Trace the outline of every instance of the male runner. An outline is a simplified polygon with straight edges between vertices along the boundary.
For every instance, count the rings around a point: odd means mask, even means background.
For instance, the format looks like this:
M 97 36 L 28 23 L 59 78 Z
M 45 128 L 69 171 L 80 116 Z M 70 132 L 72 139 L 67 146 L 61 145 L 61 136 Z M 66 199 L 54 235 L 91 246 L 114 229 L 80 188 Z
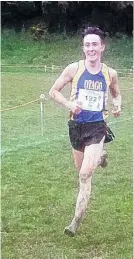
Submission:
M 94 27 L 89 27 L 84 31 L 83 42 L 83 50 L 85 57 L 85 59 L 71 64 L 66 67 L 54 84 L 49 93 L 52 98 L 70 110 L 69 131 L 70 140 L 72 145 L 73 151 L 74 162 L 79 174 L 79 189 L 74 216 L 70 225 L 65 228 L 64 233 L 70 236 L 74 236 L 77 229 L 85 213 L 91 193 L 91 185 L 92 175 L 95 169 L 100 165 L 105 168 L 106 164 L 106 153 L 103 149 L 103 144 L 113 140 L 114 135 L 106 124 L 105 120 L 108 115 L 107 103 L 108 97 L 108 90 L 110 90 L 113 103 L 113 110 L 112 112 L 115 117 L 119 117 L 121 110 L 121 97 L 118 82 L 117 72 L 105 64 L 101 62 L 101 57 L 105 47 L 105 33 L 98 28 Z M 71 81 L 72 88 L 70 100 L 67 100 L 60 92 L 62 88 L 69 83 Z

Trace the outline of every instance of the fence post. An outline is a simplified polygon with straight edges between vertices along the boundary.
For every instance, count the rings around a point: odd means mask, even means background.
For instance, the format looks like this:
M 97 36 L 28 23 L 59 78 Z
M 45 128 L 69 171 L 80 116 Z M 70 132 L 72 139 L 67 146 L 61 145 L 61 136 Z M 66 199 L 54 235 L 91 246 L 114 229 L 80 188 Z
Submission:
M 40 113 L 41 119 L 41 134 L 43 137 L 44 133 L 44 106 L 45 96 L 46 95 L 42 94 L 40 96 L 40 109 L 41 115 Z
M 54 65 L 52 65 L 52 73 L 54 70 Z

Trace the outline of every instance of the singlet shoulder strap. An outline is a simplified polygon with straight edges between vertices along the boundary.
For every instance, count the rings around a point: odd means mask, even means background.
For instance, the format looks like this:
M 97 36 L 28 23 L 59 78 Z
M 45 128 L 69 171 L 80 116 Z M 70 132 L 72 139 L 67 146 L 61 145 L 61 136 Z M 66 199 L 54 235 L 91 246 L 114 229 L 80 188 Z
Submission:
M 84 60 L 79 60 L 78 63 L 78 68 L 74 77 L 72 81 L 72 88 L 70 98 L 71 101 L 74 101 L 76 96 L 77 90 L 77 85 L 80 77 L 83 73 L 85 70 L 85 65 Z
M 76 85 L 80 77 L 83 73 L 85 69 L 85 64 L 84 60 L 79 60 L 78 63 L 78 68 L 74 77 L 72 81 L 73 86 L 75 84 Z
M 107 86 L 109 87 L 109 86 L 111 82 L 109 71 L 109 69 L 107 65 L 103 63 L 102 66 L 102 72 L 106 81 Z

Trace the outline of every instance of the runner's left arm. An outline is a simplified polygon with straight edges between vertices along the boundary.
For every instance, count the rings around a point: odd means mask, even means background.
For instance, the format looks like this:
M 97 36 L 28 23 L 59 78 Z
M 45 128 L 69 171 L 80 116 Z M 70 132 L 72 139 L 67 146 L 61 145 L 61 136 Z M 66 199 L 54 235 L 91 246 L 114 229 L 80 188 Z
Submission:
M 121 100 L 122 100 L 120 91 L 118 81 L 118 76 L 116 71 L 112 69 L 111 68 L 109 72 L 110 72 L 111 83 L 109 87 L 110 91 L 112 97 L 113 105 L 114 106 L 112 112 L 114 116 L 115 117 L 116 117 L 120 116 L 121 110 Z

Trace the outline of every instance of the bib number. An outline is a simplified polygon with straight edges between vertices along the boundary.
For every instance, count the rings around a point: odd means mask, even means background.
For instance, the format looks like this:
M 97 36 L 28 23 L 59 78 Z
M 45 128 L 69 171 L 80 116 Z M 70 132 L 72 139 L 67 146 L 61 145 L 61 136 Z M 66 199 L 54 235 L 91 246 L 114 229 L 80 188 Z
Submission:
M 104 92 L 100 91 L 96 91 L 90 90 L 80 89 L 79 92 L 78 101 L 82 102 L 82 108 L 83 110 L 96 111 L 102 111 L 103 109 Z

